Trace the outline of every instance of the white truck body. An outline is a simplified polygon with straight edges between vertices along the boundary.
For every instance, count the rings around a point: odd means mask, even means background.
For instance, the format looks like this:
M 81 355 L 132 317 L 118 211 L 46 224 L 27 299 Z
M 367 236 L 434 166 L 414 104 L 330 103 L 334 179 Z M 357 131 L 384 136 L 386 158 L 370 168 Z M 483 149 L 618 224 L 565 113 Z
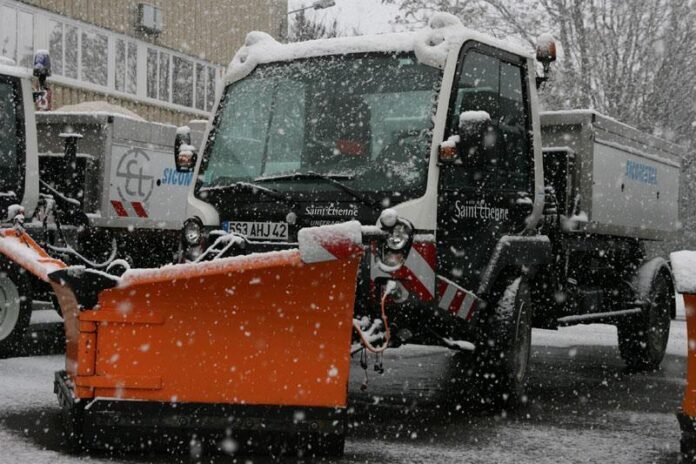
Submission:
M 36 114 L 39 133 L 39 155 L 43 163 L 53 158 L 58 164 L 64 156 L 63 140 L 58 136 L 69 127 L 84 137 L 78 141 L 78 159 L 84 170 L 84 194 L 82 200 L 91 224 L 96 227 L 121 229 L 125 228 L 179 230 L 183 225 L 187 194 L 193 178 L 192 173 L 178 173 L 175 168 L 173 155 L 176 126 L 144 121 L 118 114 L 67 112 L 54 111 Z M 191 131 L 195 143 L 201 143 L 202 131 L 198 122 Z
M 575 157 L 569 177 L 570 220 L 568 230 L 578 232 L 629 237 L 651 240 L 664 240 L 680 230 L 679 213 L 679 185 L 681 161 L 685 153 L 682 148 L 590 110 L 541 112 L 542 142 L 546 150 L 566 147 L 574 153 Z

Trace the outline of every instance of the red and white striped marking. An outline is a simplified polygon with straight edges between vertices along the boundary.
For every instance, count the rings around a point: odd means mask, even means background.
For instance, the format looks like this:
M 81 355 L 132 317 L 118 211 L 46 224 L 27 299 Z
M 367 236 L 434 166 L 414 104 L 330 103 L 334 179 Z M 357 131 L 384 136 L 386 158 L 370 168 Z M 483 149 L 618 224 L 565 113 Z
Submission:
M 421 301 L 430 301 L 437 297 L 438 307 L 453 315 L 467 320 L 471 318 L 480 299 L 475 295 L 442 276 L 436 275 L 436 258 L 437 252 L 435 243 L 430 241 L 415 241 L 403 267 L 393 273 L 388 273 L 379 268 L 375 249 L 371 256 L 371 280 L 381 277 L 396 279 L 410 293 L 415 294 Z
M 142 202 L 124 202 L 116 200 L 111 200 L 111 204 L 114 210 L 119 217 L 131 217 L 148 218 L 149 216 Z
M 435 289 L 436 247 L 434 242 L 428 241 L 414 241 L 414 242 L 404 265 L 397 271 L 393 273 L 388 273 L 381 270 L 378 264 L 375 252 L 372 253 L 371 274 L 372 281 L 379 277 L 383 277 L 392 278 L 401 282 L 405 289 L 410 293 L 414 293 L 420 299 L 424 301 L 431 301 L 435 296 Z
M 362 235 L 361 226 L 358 221 L 353 221 L 341 224 L 307 228 L 301 229 L 298 233 L 299 250 L 302 261 L 306 263 L 316 263 L 348 258 L 362 252 Z
M 448 312 L 453 315 L 466 320 L 470 320 L 480 299 L 472 293 L 459 286 L 453 282 L 443 277 L 438 275 L 438 285 L 437 283 L 439 300 L 438 305 L 439 308 Z

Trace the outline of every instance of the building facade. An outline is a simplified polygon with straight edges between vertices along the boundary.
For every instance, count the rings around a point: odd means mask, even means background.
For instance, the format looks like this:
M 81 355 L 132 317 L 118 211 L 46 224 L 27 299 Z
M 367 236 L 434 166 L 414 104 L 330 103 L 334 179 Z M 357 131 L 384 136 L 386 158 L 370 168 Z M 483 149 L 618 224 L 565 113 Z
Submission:
M 12 59 L 21 66 L 31 67 L 33 53 L 37 50 L 49 50 L 54 74 L 49 80 L 53 93 L 53 108 L 87 101 L 105 100 L 131 110 L 148 120 L 181 124 L 193 119 L 207 118 L 214 104 L 216 89 L 225 68 L 250 30 L 263 30 L 278 36 L 286 17 L 288 0 L 24 0 L 0 0 L 0 55 Z

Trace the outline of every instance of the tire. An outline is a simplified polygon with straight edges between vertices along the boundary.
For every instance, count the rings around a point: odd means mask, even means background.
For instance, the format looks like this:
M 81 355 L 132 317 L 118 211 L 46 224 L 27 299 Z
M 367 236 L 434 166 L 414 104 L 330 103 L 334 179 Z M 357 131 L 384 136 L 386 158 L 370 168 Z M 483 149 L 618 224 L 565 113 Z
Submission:
M 28 279 L 23 270 L 3 259 L 0 263 L 0 357 L 15 355 L 21 353 L 31 317 L 31 292 Z
M 674 302 L 673 288 L 669 276 L 663 271 L 658 271 L 652 281 L 647 298 L 648 303 L 643 311 L 637 317 L 627 318 L 617 325 L 618 343 L 621 356 L 630 370 L 637 371 L 657 370 L 664 357 L 667 345 Z
M 503 280 L 494 296 L 495 306 L 488 319 L 488 333 L 477 345 L 472 373 L 482 401 L 496 408 L 513 409 L 524 402 L 531 350 L 532 326 L 532 312 L 529 286 L 523 277 Z

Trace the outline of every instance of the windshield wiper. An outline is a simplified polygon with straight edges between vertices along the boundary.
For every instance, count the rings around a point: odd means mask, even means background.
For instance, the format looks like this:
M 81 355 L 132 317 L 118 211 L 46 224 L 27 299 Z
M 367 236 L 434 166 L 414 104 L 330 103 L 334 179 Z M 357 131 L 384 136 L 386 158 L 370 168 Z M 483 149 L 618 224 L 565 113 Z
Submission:
M 238 181 L 230 184 L 212 185 L 200 188 L 199 192 L 221 190 L 238 190 L 249 191 L 253 193 L 259 193 L 269 197 L 289 202 L 293 201 L 288 196 L 276 190 L 250 182 Z M 218 178 L 217 181 L 224 180 L 224 178 Z
M 321 180 L 334 185 L 362 203 L 376 209 L 381 208 L 380 204 L 341 182 L 338 179 L 352 180 L 355 176 L 350 174 L 324 174 L 313 171 L 306 172 L 300 172 L 285 174 L 260 177 L 254 179 L 255 182 L 269 182 L 277 180 L 289 180 L 293 179 L 302 180 Z

